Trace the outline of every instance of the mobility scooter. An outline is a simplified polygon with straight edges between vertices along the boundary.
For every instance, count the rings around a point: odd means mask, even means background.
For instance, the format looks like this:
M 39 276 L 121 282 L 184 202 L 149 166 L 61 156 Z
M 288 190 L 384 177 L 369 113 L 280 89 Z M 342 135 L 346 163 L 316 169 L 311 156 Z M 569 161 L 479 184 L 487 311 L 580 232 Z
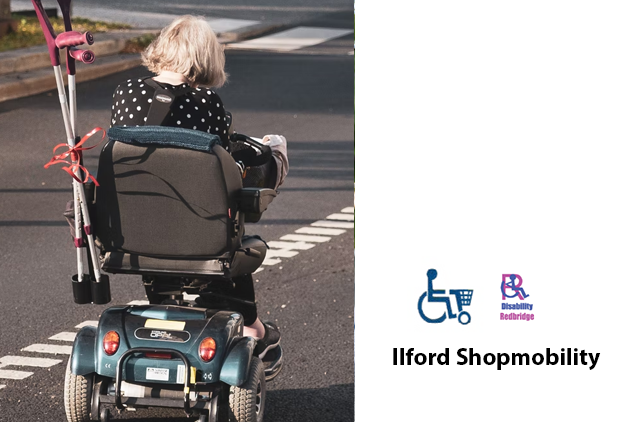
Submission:
M 258 237 L 245 235 L 245 223 L 258 221 L 276 194 L 274 189 L 248 187 L 247 168 L 261 168 L 273 158 L 270 147 L 240 134 L 232 134 L 230 146 L 222 145 L 219 137 L 197 131 L 160 126 L 175 100 L 165 92 L 156 91 L 145 127 L 111 128 L 108 143 L 102 148 L 96 181 L 81 164 L 81 155 L 85 142 L 96 130 L 81 139 L 76 136 L 76 98 L 75 61 L 93 63 L 94 53 L 76 47 L 94 42 L 92 34 L 73 31 L 70 18 L 71 0 L 57 0 L 63 15 L 65 32 L 56 35 L 40 0 L 31 0 L 46 39 L 56 81 L 67 141 L 55 148 L 66 147 L 68 151 L 55 155 L 45 168 L 62 162 L 73 179 L 73 200 L 69 209 L 77 252 L 78 272 L 72 279 L 74 302 L 104 304 L 111 302 L 108 274 L 132 274 L 141 276 L 150 304 L 139 306 L 114 306 L 103 312 L 97 327 L 85 326 L 77 334 L 67 368 L 64 394 L 68 422 L 108 421 L 111 417 L 110 409 L 127 410 L 145 407 L 166 407 L 183 409 L 187 416 L 196 416 L 203 422 L 247 421 L 260 422 L 263 418 L 266 394 L 266 381 L 275 377 L 283 367 L 281 346 L 257 354 L 255 338 L 243 336 L 244 321 L 235 304 L 246 300 L 230 295 L 231 287 L 258 269 L 266 255 L 267 245 Z M 63 48 L 66 53 L 68 96 L 63 82 L 59 52 Z M 87 274 L 83 264 L 82 247 L 87 247 Z M 201 299 L 192 304 L 187 295 L 197 295 Z
M 244 235 L 246 221 L 257 221 L 276 194 L 272 189 L 244 187 L 239 164 L 220 144 L 219 137 L 197 131 L 165 127 L 146 126 L 129 128 L 112 128 L 108 133 L 109 140 L 100 155 L 97 179 L 99 186 L 86 185 L 86 198 L 95 223 L 92 229 L 101 252 L 99 264 L 104 272 L 141 275 L 150 305 L 115 306 L 103 311 L 97 328 L 87 325 L 78 332 L 66 371 L 65 390 L 66 411 L 70 422 L 107 421 L 111 418 L 110 408 L 171 407 L 183 409 L 188 416 L 198 416 L 200 421 L 262 421 L 266 395 L 266 379 L 273 379 L 282 367 L 282 351 L 279 345 L 262 360 L 254 353 L 256 339 L 243 336 L 243 318 L 239 313 L 227 310 L 227 303 L 243 300 L 223 295 L 223 287 L 251 274 L 260 266 L 266 254 L 267 246 L 260 238 Z M 74 296 L 77 303 L 106 303 L 110 298 L 107 275 L 98 284 L 91 275 L 84 274 L 82 283 L 74 276 Z M 239 134 L 233 137 L 246 145 L 246 155 L 257 162 L 270 155 L 265 146 Z M 183 293 L 199 295 L 206 302 L 217 305 L 205 308 L 188 301 Z

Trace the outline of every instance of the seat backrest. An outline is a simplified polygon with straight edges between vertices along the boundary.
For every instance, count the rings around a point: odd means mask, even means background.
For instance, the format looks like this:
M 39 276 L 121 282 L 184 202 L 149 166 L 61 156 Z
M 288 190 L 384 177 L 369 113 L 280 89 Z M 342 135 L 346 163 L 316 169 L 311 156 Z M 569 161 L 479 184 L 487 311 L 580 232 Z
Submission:
M 217 137 L 196 131 L 160 127 L 152 137 L 160 142 L 163 138 L 180 139 L 176 134 L 181 133 L 183 140 L 204 141 L 206 147 L 199 150 L 179 146 L 173 147 L 144 142 L 133 142 L 137 133 L 139 138 L 149 132 L 149 127 L 134 128 L 113 128 L 109 133 L 110 140 L 103 148 L 100 157 L 97 178 L 100 185 L 96 190 L 96 235 L 106 252 L 119 251 L 138 255 L 171 258 L 205 258 L 228 257 L 239 247 L 243 229 L 234 225 L 237 212 L 236 196 L 242 187 L 242 178 L 233 158 L 218 143 Z

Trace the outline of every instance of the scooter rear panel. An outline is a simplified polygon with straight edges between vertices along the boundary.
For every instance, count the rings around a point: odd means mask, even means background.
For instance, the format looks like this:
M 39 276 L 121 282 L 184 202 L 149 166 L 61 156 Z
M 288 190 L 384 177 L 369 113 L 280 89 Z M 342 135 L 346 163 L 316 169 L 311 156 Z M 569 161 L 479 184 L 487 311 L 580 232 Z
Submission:
M 190 366 L 196 368 L 196 381 L 210 383 L 219 381 L 221 369 L 231 347 L 235 341 L 241 339 L 243 331 L 243 320 L 240 314 L 234 312 L 209 310 L 176 306 L 154 305 L 141 306 L 111 307 L 102 314 L 97 332 L 95 347 L 95 369 L 100 376 L 115 378 L 118 358 L 131 348 L 153 349 L 152 358 L 143 352 L 129 355 L 123 364 L 123 380 L 130 382 L 167 384 L 183 384 L 185 373 L 184 364 L 178 357 L 166 355 L 166 350 L 174 350 L 182 353 L 188 359 Z M 208 362 L 203 361 L 199 355 L 199 344 L 207 337 L 214 338 L 216 345 L 216 352 L 213 359 Z M 108 331 L 117 331 L 120 337 L 118 350 L 110 357 L 105 351 L 103 345 L 104 337 Z

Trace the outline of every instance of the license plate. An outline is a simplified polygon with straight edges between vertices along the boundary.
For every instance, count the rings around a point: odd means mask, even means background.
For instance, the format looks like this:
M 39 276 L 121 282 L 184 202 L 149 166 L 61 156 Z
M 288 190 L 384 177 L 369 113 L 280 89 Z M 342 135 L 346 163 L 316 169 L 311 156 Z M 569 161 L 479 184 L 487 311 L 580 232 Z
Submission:
M 163 381 L 169 381 L 169 369 L 163 368 L 147 368 L 146 373 L 146 380 Z

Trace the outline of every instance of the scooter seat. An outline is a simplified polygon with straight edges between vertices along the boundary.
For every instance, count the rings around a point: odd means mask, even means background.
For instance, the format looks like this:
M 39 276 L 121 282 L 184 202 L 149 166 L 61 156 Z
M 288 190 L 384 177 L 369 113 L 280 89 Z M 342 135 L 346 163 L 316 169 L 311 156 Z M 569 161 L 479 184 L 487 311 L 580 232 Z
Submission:
M 103 270 L 110 273 L 181 276 L 223 276 L 228 278 L 235 277 L 254 272 L 262 263 L 265 257 L 267 249 L 266 243 L 257 236 L 243 236 L 241 244 L 241 248 L 234 253 L 233 258 L 229 261 L 225 259 L 191 259 L 165 258 L 146 256 L 117 251 L 107 252 L 104 257 Z

